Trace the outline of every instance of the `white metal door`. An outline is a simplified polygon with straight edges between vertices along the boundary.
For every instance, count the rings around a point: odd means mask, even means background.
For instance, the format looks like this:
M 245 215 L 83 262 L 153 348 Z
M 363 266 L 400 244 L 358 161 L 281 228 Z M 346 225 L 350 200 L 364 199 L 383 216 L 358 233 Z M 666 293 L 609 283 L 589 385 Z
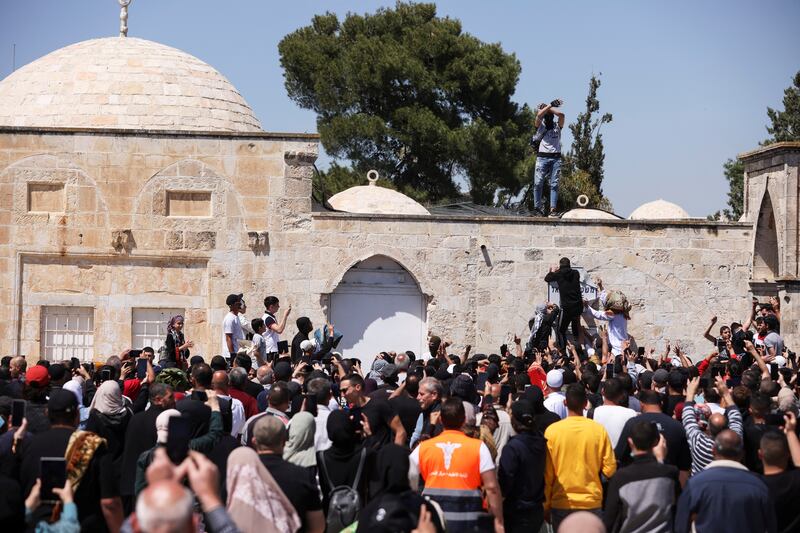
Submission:
M 337 349 L 346 357 L 358 357 L 365 372 L 369 370 L 376 354 L 382 351 L 401 351 L 412 350 L 418 355 L 422 353 L 426 344 L 426 312 L 425 299 L 411 275 L 397 263 L 387 257 L 377 256 L 364 261 L 350 269 L 332 295 L 330 306 L 330 316 L 335 328 L 343 333 L 343 337 Z
M 92 361 L 94 344 L 94 309 L 90 307 L 44 306 L 41 309 L 41 340 L 40 345 L 43 358 L 52 361 L 59 361 L 76 357 L 83 361 Z
M 169 320 L 176 315 L 183 315 L 185 310 L 177 308 L 134 308 L 132 311 L 132 333 L 131 348 L 136 349 L 141 349 L 146 346 L 150 346 L 157 352 L 164 342 L 166 337 L 166 330 Z

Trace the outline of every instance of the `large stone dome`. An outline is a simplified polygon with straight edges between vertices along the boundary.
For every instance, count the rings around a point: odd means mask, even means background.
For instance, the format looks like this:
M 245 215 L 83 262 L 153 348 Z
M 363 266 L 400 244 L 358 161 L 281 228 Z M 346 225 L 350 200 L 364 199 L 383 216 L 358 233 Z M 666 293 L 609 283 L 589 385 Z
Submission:
M 0 82 L 0 126 L 94 128 L 134 129 L 227 132 L 261 132 L 260 125 L 249 106 L 231 83 L 211 66 L 185 52 L 147 40 L 125 37 L 111 37 L 83 41 L 55 51 L 19 69 Z
M 629 217 L 632 220 L 656 220 L 660 219 L 665 220 L 685 219 L 690 218 L 689 214 L 681 207 L 673 203 L 660 199 L 643 204 L 633 211 Z

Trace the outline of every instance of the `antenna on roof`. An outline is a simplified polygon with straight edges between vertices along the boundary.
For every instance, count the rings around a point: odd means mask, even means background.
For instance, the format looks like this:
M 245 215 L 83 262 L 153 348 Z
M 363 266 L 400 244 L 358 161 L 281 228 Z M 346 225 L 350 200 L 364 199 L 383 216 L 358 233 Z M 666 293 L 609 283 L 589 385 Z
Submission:
M 127 37 L 128 30 L 128 26 L 127 22 L 128 18 L 128 7 L 132 0 L 118 0 L 121 9 L 119 19 L 120 17 L 120 30 L 119 37 Z

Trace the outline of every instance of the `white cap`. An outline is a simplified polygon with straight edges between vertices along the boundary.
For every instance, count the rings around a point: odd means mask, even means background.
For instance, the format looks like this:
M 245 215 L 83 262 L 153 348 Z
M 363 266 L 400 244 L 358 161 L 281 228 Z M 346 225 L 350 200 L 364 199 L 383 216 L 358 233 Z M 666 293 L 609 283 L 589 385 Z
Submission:
M 309 340 L 305 340 L 300 343 L 300 349 L 304 352 L 314 350 L 315 346 L 313 342 Z
M 779 355 L 774 358 L 774 363 L 778 365 L 779 368 L 782 368 L 786 366 L 786 362 L 787 362 L 785 357 L 781 355 Z
M 548 372 L 546 376 L 546 382 L 548 386 L 555 389 L 560 388 L 563 384 L 563 372 L 557 369 L 553 369 Z

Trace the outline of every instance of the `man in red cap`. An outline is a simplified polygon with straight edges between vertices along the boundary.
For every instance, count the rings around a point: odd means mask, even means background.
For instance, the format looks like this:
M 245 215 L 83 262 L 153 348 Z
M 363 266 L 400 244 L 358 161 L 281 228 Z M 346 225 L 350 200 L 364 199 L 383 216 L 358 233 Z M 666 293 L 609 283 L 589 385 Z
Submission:
M 23 395 L 27 402 L 25 417 L 28 422 L 28 432 L 35 434 L 43 432 L 50 429 L 50 422 L 47 415 L 47 396 L 49 392 L 50 376 L 48 368 L 41 365 L 35 365 L 27 369 Z

